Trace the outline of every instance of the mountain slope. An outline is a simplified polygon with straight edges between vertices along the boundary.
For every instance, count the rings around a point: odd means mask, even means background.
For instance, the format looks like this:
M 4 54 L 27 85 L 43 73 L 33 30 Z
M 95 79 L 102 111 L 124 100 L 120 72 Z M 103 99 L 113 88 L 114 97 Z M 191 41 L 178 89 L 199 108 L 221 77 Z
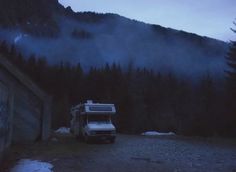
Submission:
M 0 40 L 5 40 L 10 44 L 15 44 L 18 50 L 28 55 L 33 53 L 39 56 L 44 56 L 48 59 L 50 63 L 57 63 L 60 61 L 68 61 L 74 64 L 80 62 L 86 69 L 92 65 L 101 66 L 107 63 L 119 63 L 124 67 L 131 63 L 135 66 L 142 67 L 146 67 L 158 71 L 173 72 L 177 75 L 195 78 L 209 73 L 215 76 L 223 76 L 223 72 L 225 67 L 224 57 L 228 47 L 227 43 L 213 39 L 185 32 L 162 27 L 157 25 L 151 25 L 136 21 L 112 14 L 76 13 L 69 8 L 64 8 L 55 0 L 22 0 L 18 10 L 12 12 L 15 7 L 19 5 L 17 0 L 12 1 L 0 0 L 0 26 Z

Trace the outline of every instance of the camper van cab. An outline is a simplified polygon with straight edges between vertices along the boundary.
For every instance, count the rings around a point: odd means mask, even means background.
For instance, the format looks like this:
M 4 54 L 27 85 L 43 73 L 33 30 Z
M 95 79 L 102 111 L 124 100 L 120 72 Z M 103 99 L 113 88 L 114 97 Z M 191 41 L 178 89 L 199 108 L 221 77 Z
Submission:
M 108 140 L 113 143 L 114 143 L 116 136 L 116 129 L 112 122 L 112 115 L 116 114 L 116 110 L 114 104 L 106 104 L 94 103 L 91 101 L 87 101 L 87 103 L 77 105 L 71 109 L 72 118 L 71 123 L 71 132 L 76 136 L 80 138 L 84 138 L 85 142 L 89 142 L 94 139 L 104 139 Z

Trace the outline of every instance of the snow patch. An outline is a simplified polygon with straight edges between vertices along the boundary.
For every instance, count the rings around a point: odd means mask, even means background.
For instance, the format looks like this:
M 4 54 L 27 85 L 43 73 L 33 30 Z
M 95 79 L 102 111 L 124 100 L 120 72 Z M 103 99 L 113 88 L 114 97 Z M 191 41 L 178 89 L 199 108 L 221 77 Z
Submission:
M 64 134 L 69 134 L 70 133 L 70 129 L 65 127 L 61 127 L 55 131 L 55 133 Z
M 25 159 L 21 159 L 23 160 L 18 161 L 17 165 L 13 168 L 12 168 L 10 172 L 37 172 L 35 171 L 40 172 L 53 172 L 52 170 L 53 166 L 52 164 L 45 162 L 43 162 L 35 160 Z
M 177 135 L 175 133 L 171 132 L 164 133 L 155 131 L 147 131 L 143 133 L 140 135 L 149 136 L 166 136 L 169 135 L 167 136 L 172 135 Z

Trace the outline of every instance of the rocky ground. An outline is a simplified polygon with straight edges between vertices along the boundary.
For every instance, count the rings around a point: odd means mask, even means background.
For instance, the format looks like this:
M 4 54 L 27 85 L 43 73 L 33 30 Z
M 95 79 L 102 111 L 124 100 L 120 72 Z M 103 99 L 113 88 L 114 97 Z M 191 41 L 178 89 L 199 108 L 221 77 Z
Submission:
M 169 172 L 195 172 L 199 171 L 214 172 L 236 172 L 236 139 L 198 138 L 175 136 L 150 136 L 118 135 L 116 142 L 114 144 L 99 142 L 89 144 L 76 140 L 73 136 L 69 135 L 64 136 L 56 135 L 51 141 L 44 143 L 13 145 L 11 149 L 0 167 L 0 172 L 7 172 L 20 159 L 24 158 L 49 162 L 54 165 L 53 172 L 76 172 L 80 171 L 89 172 L 97 171 L 108 172 L 124 172 L 137 172 L 142 171 L 147 172 L 152 171 Z

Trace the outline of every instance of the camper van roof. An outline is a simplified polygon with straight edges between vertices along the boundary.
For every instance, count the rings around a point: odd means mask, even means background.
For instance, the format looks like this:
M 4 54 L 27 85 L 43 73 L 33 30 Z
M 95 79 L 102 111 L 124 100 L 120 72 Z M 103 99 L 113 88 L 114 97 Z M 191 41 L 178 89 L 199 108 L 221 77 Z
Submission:
M 105 114 L 103 113 L 115 114 L 116 112 L 116 110 L 114 104 L 108 104 L 92 103 L 85 103 L 84 105 L 84 109 L 85 113 L 94 113 L 92 114 L 97 113 L 95 114 L 100 113 L 101 113 Z
M 87 101 L 87 103 L 81 104 L 79 104 L 71 108 L 71 113 L 75 111 L 78 111 L 83 112 L 87 114 L 115 114 L 116 112 L 115 105 L 113 104 L 106 104 L 94 103 L 91 101 Z

